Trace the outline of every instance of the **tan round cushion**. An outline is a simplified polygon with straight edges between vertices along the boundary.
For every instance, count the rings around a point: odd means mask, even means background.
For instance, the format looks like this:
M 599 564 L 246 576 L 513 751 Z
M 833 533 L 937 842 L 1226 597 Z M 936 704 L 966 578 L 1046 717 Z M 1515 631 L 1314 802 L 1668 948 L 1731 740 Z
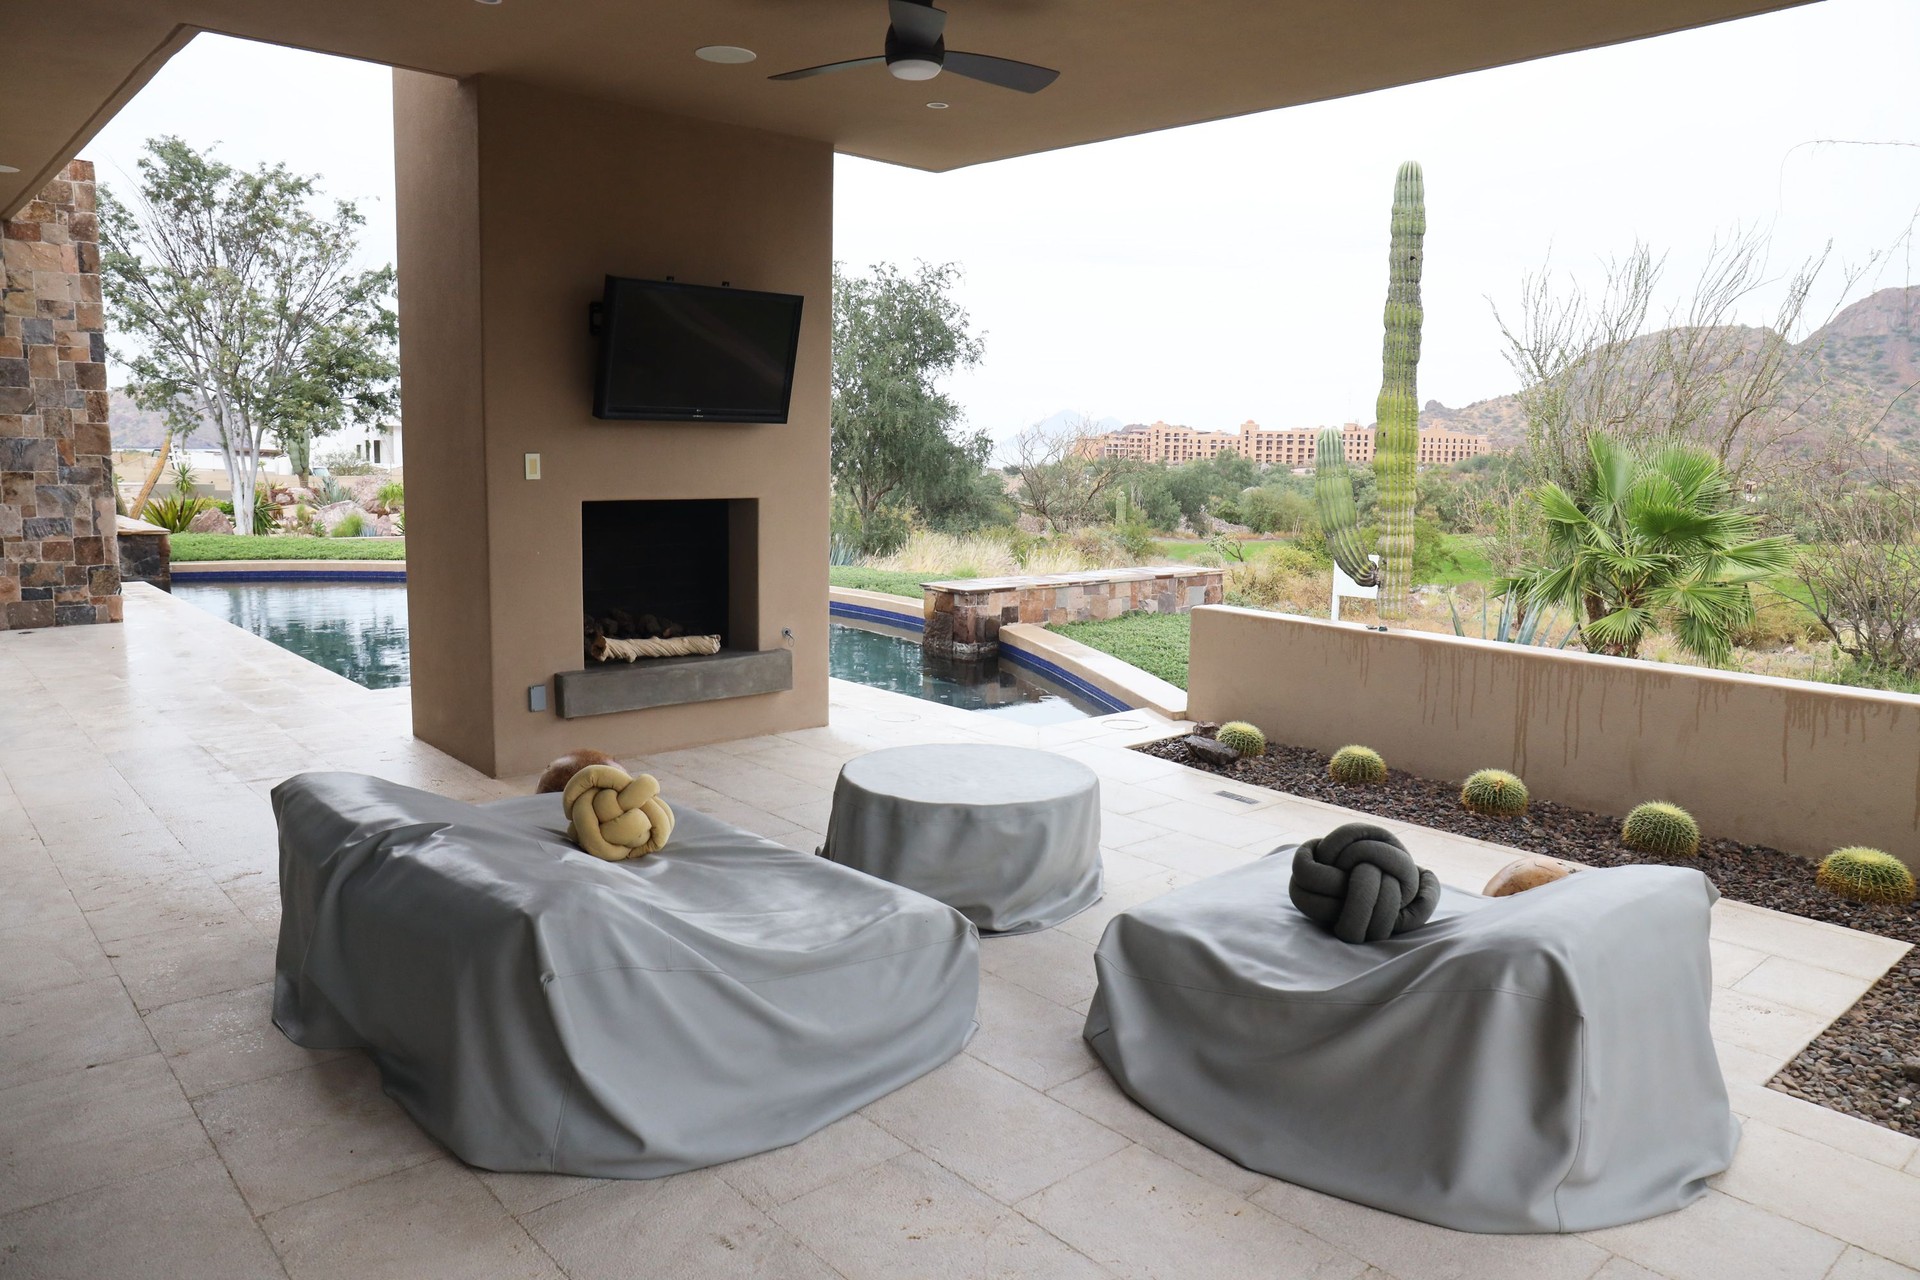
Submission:
M 536 786 L 536 794 L 562 792 L 575 773 L 589 765 L 617 765 L 618 761 L 606 753 L 596 750 L 583 748 L 571 751 L 554 759 L 540 777 Z
M 1583 869 L 1579 864 L 1541 855 L 1529 855 L 1518 859 L 1504 867 L 1493 876 L 1482 891 L 1485 897 L 1503 897 L 1527 891 L 1558 880 Z
M 563 805 L 570 819 L 569 836 L 585 851 L 610 862 L 658 851 L 666 844 L 674 825 L 674 814 L 660 796 L 660 785 L 652 775 L 631 776 L 617 766 L 595 764 L 577 771 L 563 789 Z

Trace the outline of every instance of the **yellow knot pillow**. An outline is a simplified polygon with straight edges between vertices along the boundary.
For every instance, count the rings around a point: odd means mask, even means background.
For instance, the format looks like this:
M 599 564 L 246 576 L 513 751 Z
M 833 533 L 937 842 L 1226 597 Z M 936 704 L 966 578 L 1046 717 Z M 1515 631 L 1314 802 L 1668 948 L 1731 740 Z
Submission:
M 632 777 L 615 765 L 594 764 L 576 771 L 563 789 L 563 805 L 570 818 L 569 836 L 584 850 L 604 860 L 617 861 L 654 852 L 665 846 L 674 826 L 674 815 L 660 795 L 659 783 L 651 774 Z

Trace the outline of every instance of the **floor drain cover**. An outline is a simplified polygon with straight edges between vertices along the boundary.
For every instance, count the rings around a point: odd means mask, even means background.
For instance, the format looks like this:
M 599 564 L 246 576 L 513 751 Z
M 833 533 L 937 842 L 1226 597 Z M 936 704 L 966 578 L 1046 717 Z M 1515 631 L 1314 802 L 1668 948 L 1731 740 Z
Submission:
M 1213 793 L 1219 796 L 1245 804 L 1251 805 L 1259 803 L 1256 798 L 1225 790 L 1220 790 Z

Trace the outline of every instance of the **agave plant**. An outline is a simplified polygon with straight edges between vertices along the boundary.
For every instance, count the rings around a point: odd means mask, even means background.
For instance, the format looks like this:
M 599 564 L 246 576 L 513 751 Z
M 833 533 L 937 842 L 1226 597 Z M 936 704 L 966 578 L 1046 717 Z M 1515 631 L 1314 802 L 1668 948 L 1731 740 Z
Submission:
M 1509 591 L 1501 594 L 1502 607 L 1496 619 L 1489 616 L 1488 597 L 1482 596 L 1479 638 L 1504 643 L 1564 648 L 1579 635 L 1578 624 L 1570 621 L 1557 642 L 1553 641 L 1554 611 L 1551 606 L 1535 603 L 1521 606 L 1517 592 Z M 1468 636 L 1453 592 L 1448 590 L 1446 596 L 1455 636 Z
M 1598 433 L 1588 439 L 1590 464 L 1574 493 L 1549 481 L 1528 495 L 1545 519 L 1547 562 L 1498 584 L 1531 606 L 1560 604 L 1585 618 L 1578 631 L 1589 651 L 1632 658 L 1655 629 L 1669 626 L 1684 647 L 1709 663 L 1722 663 L 1732 651 L 1732 634 L 1753 617 L 1749 583 L 1788 570 L 1793 559 L 1790 538 L 1756 538 L 1756 518 L 1739 503 L 1718 460 L 1706 450 L 1680 443 L 1644 453 Z

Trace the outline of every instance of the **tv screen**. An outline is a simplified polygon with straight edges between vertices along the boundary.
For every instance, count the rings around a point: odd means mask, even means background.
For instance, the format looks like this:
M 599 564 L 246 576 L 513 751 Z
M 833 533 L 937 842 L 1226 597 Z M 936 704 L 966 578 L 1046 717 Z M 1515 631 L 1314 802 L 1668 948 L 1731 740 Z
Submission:
M 599 418 L 668 421 L 787 422 L 803 298 L 799 296 L 608 276 L 600 316 L 600 349 L 594 413 Z

